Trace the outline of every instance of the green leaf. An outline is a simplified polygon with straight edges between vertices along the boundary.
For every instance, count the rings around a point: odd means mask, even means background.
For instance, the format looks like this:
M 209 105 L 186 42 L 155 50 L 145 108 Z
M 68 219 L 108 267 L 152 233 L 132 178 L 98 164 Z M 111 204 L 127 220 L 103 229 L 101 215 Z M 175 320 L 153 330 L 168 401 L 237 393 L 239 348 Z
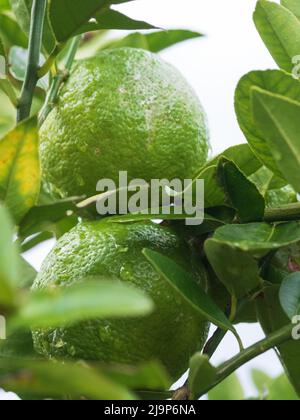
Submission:
M 28 59 L 28 50 L 20 47 L 11 47 L 9 54 L 9 69 L 11 74 L 16 80 L 23 81 L 25 80 L 26 71 Z M 37 86 L 41 88 L 46 91 L 49 86 L 48 74 L 38 81 Z M 42 65 L 45 61 L 44 57 L 41 54 L 40 59 L 40 65 Z
M 191 399 L 198 399 L 205 391 L 215 380 L 217 376 L 217 369 L 210 364 L 208 356 L 204 355 L 200 353 L 196 353 L 190 360 L 190 370 L 188 382 L 191 395 Z
M 18 24 L 10 15 L 6 14 L 0 14 L 0 33 L 3 42 L 6 48 L 9 48 L 15 45 L 25 48 L 27 47 L 28 42 L 27 38 L 20 28 Z
M 253 114 L 254 120 L 265 137 L 275 161 L 283 176 L 294 188 L 298 192 L 300 192 L 300 173 L 299 169 L 300 161 L 300 145 L 299 141 L 300 123 L 300 103 L 279 95 L 272 94 L 258 88 L 252 88 Z
M 137 33 L 130 34 L 124 38 L 119 39 L 111 41 L 104 45 L 103 49 L 121 48 L 124 47 L 141 48 L 152 52 L 157 53 L 174 45 L 191 39 L 195 39 L 204 36 L 197 32 L 187 30 L 177 29 L 172 29 L 174 30 L 159 31 L 145 34 L 137 32 Z
M 262 165 L 255 156 L 247 144 L 232 147 L 228 149 L 220 155 L 214 158 L 205 165 L 201 170 L 195 179 L 203 179 L 205 186 L 205 208 L 217 207 L 226 205 L 230 205 L 228 198 L 218 176 L 218 167 L 220 160 L 226 158 L 233 161 L 239 169 L 243 171 L 248 176 L 249 176 L 258 170 Z
M 108 7 L 112 4 L 120 4 L 128 1 L 129 0 L 124 1 L 90 0 L 85 0 L 85 3 L 80 0 L 51 0 L 50 3 L 49 16 L 54 33 L 58 42 L 64 42 L 73 36 L 91 29 L 89 24 L 87 25 L 91 18 L 96 18 L 101 13 L 107 12 Z M 114 29 L 115 24 L 109 29 Z M 126 18 L 122 17 L 122 21 Z M 94 28 L 97 29 L 95 24 Z
M 287 182 L 273 174 L 267 167 L 263 166 L 249 178 L 257 187 L 264 198 L 266 203 L 266 207 L 279 207 L 289 203 L 293 203 L 297 201 L 296 193 L 291 186 L 287 185 Z
M 224 190 L 221 185 L 217 175 L 217 165 L 210 166 L 204 167 L 193 182 L 195 184 L 197 179 L 203 179 L 205 188 L 205 208 L 215 207 L 219 206 L 223 206 L 229 204 Z
M 42 232 L 28 240 L 23 242 L 21 245 L 21 252 L 24 253 L 39 245 L 44 242 L 53 238 L 54 236 L 55 235 L 51 232 Z
M 299 81 L 282 71 L 276 70 L 270 70 L 266 71 L 253 71 L 244 76 L 240 81 L 237 87 L 235 95 L 235 107 L 236 113 L 240 127 L 254 152 L 263 163 L 273 172 L 282 177 L 282 175 L 272 154 L 272 149 L 265 138 L 264 132 L 261 131 L 258 125 L 254 123 L 252 109 L 252 88 L 255 86 L 273 93 L 287 97 L 293 100 L 300 101 L 300 85 Z
M 220 161 L 218 167 L 218 174 L 220 181 L 224 188 L 232 205 L 236 210 L 240 220 L 243 224 L 252 221 L 258 221 L 263 219 L 265 211 L 265 202 L 263 197 L 258 190 L 254 183 L 251 182 L 239 169 L 234 163 L 223 158 Z
M 298 0 L 281 0 L 281 5 L 288 9 L 300 20 L 300 4 Z
M 244 400 L 245 396 L 243 388 L 236 374 L 233 374 L 224 381 L 219 385 L 210 391 L 208 395 L 209 400 L 214 401 L 235 401 Z
M 276 62 L 281 69 L 291 72 L 293 65 L 293 58 L 299 54 L 300 48 L 300 22 L 294 14 L 284 7 L 276 3 L 263 0 L 259 0 L 254 16 L 254 20 L 257 28 L 265 44 Z
M 267 191 L 267 193 L 265 197 L 266 202 L 266 206 L 269 208 L 278 208 L 284 206 L 288 204 L 296 203 L 298 202 L 297 195 L 294 190 L 293 188 L 288 185 L 289 186 L 283 187 L 285 188 L 271 190 Z
M 19 273 L 20 273 L 18 281 L 18 287 L 25 288 L 30 288 L 32 285 L 37 275 L 37 273 L 35 269 L 21 256 L 20 255 L 18 263 L 19 267 Z
M 77 285 L 64 288 L 58 288 L 49 290 L 45 290 L 32 293 L 19 312 L 16 318 L 13 322 L 13 326 L 34 326 L 35 328 L 52 327 L 56 327 L 85 320 L 97 318 L 126 317 L 146 315 L 152 311 L 153 307 L 152 302 L 141 292 L 133 288 L 128 287 L 118 282 L 108 282 L 101 278 L 93 277 Z
M 236 224 L 232 225 L 227 225 L 216 230 L 213 239 L 243 251 L 248 252 L 256 256 L 290 245 L 299 241 L 300 239 L 300 222 L 290 222 L 273 225 L 265 223 L 253 223 L 241 225 Z
M 268 400 L 275 401 L 299 401 L 299 398 L 298 398 L 296 393 L 290 383 L 286 375 L 281 375 L 281 376 L 272 381 L 268 384 L 268 393 L 267 391 L 268 396 Z
M 18 254 L 16 246 L 13 242 L 13 226 L 9 214 L 3 206 L 0 206 L 0 224 L 1 228 L 0 243 L 0 304 L 7 306 L 14 304 L 14 291 L 18 278 Z
M 17 97 L 16 92 L 11 82 L 7 79 L 1 79 L 0 77 L 0 90 L 2 90 L 7 96 L 10 100 L 13 105 L 13 106 L 17 107 L 18 102 L 18 98 Z
M 0 165 L 0 201 L 4 202 L 6 206 L 11 212 L 17 224 L 36 202 L 39 193 L 40 185 L 40 168 L 38 152 L 38 142 L 37 121 L 35 117 L 25 121 L 4 137 L 0 142 L 0 154 L 1 158 Z
M 34 350 L 33 343 L 32 334 L 30 330 L 21 330 L 15 332 L 8 336 L 6 340 L 0 341 L 0 360 L 4 358 L 18 358 L 22 359 L 29 358 L 40 358 Z M 0 376 L 5 372 L 3 368 L 0 367 Z
M 259 321 L 266 335 L 268 335 L 290 324 L 290 321 L 282 309 L 279 300 L 279 293 L 280 285 L 273 285 L 266 283 L 262 293 L 257 297 L 256 302 L 257 312 Z M 299 362 L 300 354 L 300 346 L 298 340 L 291 340 L 279 346 L 277 354 L 280 354 L 280 360 L 288 375 L 289 379 L 300 397 L 300 366 Z
M 9 11 L 10 9 L 10 5 L 9 0 L 0 0 L 0 9 L 1 13 L 3 11 Z
M 147 22 L 135 20 L 117 11 L 110 9 L 108 9 L 100 13 L 96 16 L 97 22 L 90 22 L 84 25 L 78 30 L 78 34 L 79 34 L 91 31 L 115 29 L 116 30 L 128 30 L 151 29 L 155 29 L 157 28 Z
M 295 272 L 297 273 L 293 273 L 286 277 L 281 286 L 279 296 L 281 305 L 284 311 L 291 320 L 297 315 L 300 315 L 300 272 Z
M 207 166 L 217 165 L 220 159 L 221 158 L 225 158 L 231 161 L 248 177 L 259 170 L 262 166 L 262 164 L 255 155 L 251 149 L 248 144 L 240 144 L 242 145 L 233 146 L 222 152 L 222 154 L 216 157 L 209 162 L 208 162 Z
M 78 210 L 76 204 L 81 198 L 76 197 L 72 197 L 67 199 L 57 201 L 52 204 L 37 206 L 31 208 L 21 221 L 20 223 L 18 235 L 21 241 L 22 241 L 27 237 L 40 232 L 45 231 L 53 231 L 53 225 L 66 218 L 66 216 L 76 213 Z
M 1 84 L 3 80 L 5 80 L 7 72 L 7 57 L 5 49 L 0 35 L 0 82 Z M 7 94 L 5 90 L 0 84 L 0 89 L 2 90 Z M 5 84 L 4 87 L 5 89 Z
M 251 373 L 252 380 L 259 393 L 262 397 L 266 394 L 267 390 L 267 384 L 272 381 L 272 378 L 268 375 L 260 370 L 254 369 L 253 369 Z
M 40 399 L 47 398 L 63 398 L 63 396 L 69 396 L 74 399 L 88 398 L 94 400 L 131 400 L 135 399 L 133 395 L 122 386 L 115 383 L 98 370 L 94 370 L 90 366 L 82 364 L 63 363 L 46 361 L 28 361 L 24 360 L 20 361 L 16 360 L 0 359 L 0 372 L 2 367 L 10 370 L 10 374 L 0 376 L 0 385 L 7 391 L 11 391 L 25 396 L 30 394 L 30 397 L 35 396 Z
M 224 285 L 230 294 L 238 299 L 244 297 L 248 294 L 253 291 L 259 286 L 261 281 L 259 275 L 259 271 L 257 263 L 251 255 L 246 252 L 241 250 L 230 244 L 212 238 L 205 242 L 205 251 L 208 259 L 214 271 L 219 279 Z
M 27 36 L 29 35 L 30 27 L 31 10 L 33 2 L 33 0 L 10 0 L 11 6 L 14 13 L 20 26 L 24 32 Z M 49 19 L 48 14 L 48 10 L 47 8 L 46 18 L 44 23 L 43 46 L 45 52 L 51 53 L 55 46 L 56 41 L 53 32 L 51 28 Z M 25 48 L 26 48 L 26 45 L 21 45 Z
M 217 326 L 225 330 L 229 330 L 235 333 L 234 328 L 230 322 L 223 313 L 210 298 L 200 287 L 192 276 L 170 259 L 154 251 L 148 249 L 144 249 L 143 253 L 147 259 L 157 271 L 180 295 L 183 298 L 198 312 L 205 318 Z
M 106 375 L 115 382 L 133 390 L 162 391 L 169 389 L 172 383 L 164 367 L 159 362 L 153 361 L 140 364 L 136 366 L 122 366 L 118 365 L 104 366 L 99 366 Z

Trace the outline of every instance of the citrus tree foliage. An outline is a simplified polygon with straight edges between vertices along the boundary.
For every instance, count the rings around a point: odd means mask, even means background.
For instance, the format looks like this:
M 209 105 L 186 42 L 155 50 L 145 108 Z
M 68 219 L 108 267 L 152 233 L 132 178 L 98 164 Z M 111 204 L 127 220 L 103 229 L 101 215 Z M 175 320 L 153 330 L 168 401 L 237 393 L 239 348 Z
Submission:
M 253 71 L 242 77 L 236 89 L 235 104 L 237 119 L 248 143 L 230 148 L 204 165 L 195 179 L 204 179 L 206 191 L 204 223 L 200 226 L 184 227 L 181 216 L 161 214 L 159 210 L 151 215 L 138 214 L 106 218 L 107 224 L 142 222 L 150 219 L 161 219 L 197 245 L 196 259 L 205 266 L 208 284 L 205 289 L 191 279 L 190 273 L 166 256 L 150 249 L 143 249 L 143 258 L 190 308 L 218 329 L 202 351 L 194 354 L 189 361 L 189 378 L 183 387 L 174 392 L 170 391 L 171 381 L 164 365 L 154 360 L 130 366 L 110 365 L 79 360 L 55 361 L 44 360 L 33 348 L 31 327 L 50 328 L 96 319 L 140 317 L 140 322 L 155 310 L 152 300 L 138 289 L 92 277 L 80 285 L 40 292 L 30 290 L 37 273 L 24 259 L 23 253 L 51 238 L 59 238 L 78 224 L 79 220 L 89 219 L 91 215 L 82 197 L 55 199 L 45 191 L 39 157 L 39 128 L 55 105 L 62 85 L 67 79 L 76 55 L 90 57 L 104 50 L 125 47 L 141 48 L 156 53 L 184 41 L 201 37 L 199 33 L 181 29 L 164 30 L 156 28 L 151 22 L 135 20 L 117 11 L 116 6 L 131 0 L 1 0 L 0 5 L 0 135 L 0 307 L 1 321 L 6 320 L 7 340 L 0 340 L 0 388 L 16 392 L 24 399 L 168 399 L 197 399 L 206 395 L 211 400 L 240 400 L 246 398 L 235 372 L 240 366 L 269 349 L 276 348 L 286 373 L 275 380 L 258 371 L 253 371 L 253 382 L 257 391 L 253 398 L 260 400 L 297 400 L 300 395 L 300 341 L 296 339 L 295 320 L 300 316 L 300 206 L 296 198 L 300 190 L 300 84 L 299 80 L 300 44 L 300 4 L 294 0 L 282 0 L 280 4 L 264 0 L 259 0 L 254 13 L 254 24 L 278 66 L 277 70 Z M 233 333 L 241 348 L 240 354 L 220 366 L 213 366 L 210 360 L 226 333 Z M 266 333 L 266 339 L 245 350 L 235 328 L 238 322 L 259 322 Z M 112 30 L 127 30 L 126 35 L 108 36 Z

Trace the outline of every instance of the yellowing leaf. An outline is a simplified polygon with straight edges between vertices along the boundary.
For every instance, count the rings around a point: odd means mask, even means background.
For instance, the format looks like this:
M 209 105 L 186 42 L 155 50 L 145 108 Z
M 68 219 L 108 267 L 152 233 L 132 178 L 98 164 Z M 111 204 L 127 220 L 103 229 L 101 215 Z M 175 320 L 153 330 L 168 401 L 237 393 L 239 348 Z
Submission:
M 35 117 L 22 123 L 4 137 L 0 142 L 0 199 L 6 206 L 14 217 L 17 224 L 27 212 L 36 202 L 39 193 L 40 183 L 40 169 L 38 151 L 38 140 L 37 121 Z

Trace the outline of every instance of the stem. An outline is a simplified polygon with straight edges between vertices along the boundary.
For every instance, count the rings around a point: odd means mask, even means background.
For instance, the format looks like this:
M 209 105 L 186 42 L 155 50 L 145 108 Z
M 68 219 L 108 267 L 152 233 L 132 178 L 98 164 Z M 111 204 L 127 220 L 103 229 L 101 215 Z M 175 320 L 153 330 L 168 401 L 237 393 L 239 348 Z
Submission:
M 255 344 L 247 349 L 242 351 L 236 356 L 227 362 L 222 365 L 218 368 L 218 372 L 217 379 L 198 397 L 200 397 L 206 394 L 213 388 L 222 382 L 233 373 L 238 369 L 253 359 L 259 356 L 272 349 L 277 347 L 286 342 L 292 340 L 292 334 L 293 326 L 289 325 L 285 327 L 274 333 L 265 339 Z
M 81 35 L 73 39 L 71 44 L 67 55 L 65 61 L 65 66 L 64 70 L 60 70 L 53 79 L 53 81 L 49 91 L 43 108 L 40 113 L 39 120 L 39 125 L 41 126 L 53 108 L 57 99 L 58 93 L 62 84 L 68 76 L 73 64 L 79 44 L 81 40 Z
M 38 73 L 38 77 L 41 78 L 45 76 L 51 69 L 54 64 L 57 57 L 62 50 L 64 48 L 65 44 L 57 44 L 51 54 L 43 65 L 39 68 Z
M 207 343 L 203 351 L 203 354 L 208 356 L 211 359 L 214 354 L 228 332 L 224 330 L 219 328 L 215 331 L 214 335 L 211 338 Z
M 43 26 L 47 0 L 34 0 L 33 3 L 31 13 L 31 20 L 28 55 L 28 61 L 25 78 L 18 107 L 17 121 L 20 122 L 29 117 L 30 115 L 35 89 L 38 81 L 38 74 L 40 54 L 42 44 Z
M 264 219 L 266 222 L 270 222 L 291 221 L 300 220 L 300 203 L 294 203 L 289 205 L 283 206 L 279 208 L 271 208 L 266 210 Z

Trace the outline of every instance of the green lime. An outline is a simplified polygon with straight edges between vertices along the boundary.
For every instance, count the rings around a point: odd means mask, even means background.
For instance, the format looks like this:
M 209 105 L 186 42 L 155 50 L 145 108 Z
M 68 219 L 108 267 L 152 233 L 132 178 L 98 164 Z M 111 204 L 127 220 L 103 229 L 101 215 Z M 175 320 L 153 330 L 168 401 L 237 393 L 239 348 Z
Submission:
M 154 359 L 162 362 L 169 372 L 172 378 L 176 379 L 188 368 L 189 358 L 196 351 L 202 348 L 207 337 L 208 325 L 168 282 L 160 276 L 142 254 L 144 248 L 155 250 L 168 256 L 191 272 L 200 286 L 206 282 L 205 271 L 200 265 L 194 266 L 192 257 L 185 244 L 172 229 L 151 223 L 117 224 L 101 221 L 81 223 L 62 238 L 47 258 L 34 284 L 34 289 L 41 289 L 65 286 L 81 281 L 84 276 L 97 276 L 113 280 L 118 279 L 125 283 L 133 285 L 142 290 L 151 297 L 155 305 L 155 311 L 147 317 L 137 318 L 94 320 L 62 328 L 33 331 L 35 350 L 48 357 L 96 360 L 108 363 L 121 363 L 130 364 Z
M 77 62 L 70 77 L 62 90 L 59 101 L 42 126 L 40 133 L 40 153 L 44 179 L 52 192 L 64 196 L 86 195 L 91 196 L 96 194 L 96 185 L 99 180 L 108 179 L 113 180 L 118 187 L 119 171 L 127 171 L 129 180 L 140 178 L 148 182 L 152 179 L 191 179 L 206 161 L 208 152 L 208 133 L 205 114 L 196 95 L 178 71 L 155 55 L 140 49 L 123 48 L 105 51 L 92 58 Z

